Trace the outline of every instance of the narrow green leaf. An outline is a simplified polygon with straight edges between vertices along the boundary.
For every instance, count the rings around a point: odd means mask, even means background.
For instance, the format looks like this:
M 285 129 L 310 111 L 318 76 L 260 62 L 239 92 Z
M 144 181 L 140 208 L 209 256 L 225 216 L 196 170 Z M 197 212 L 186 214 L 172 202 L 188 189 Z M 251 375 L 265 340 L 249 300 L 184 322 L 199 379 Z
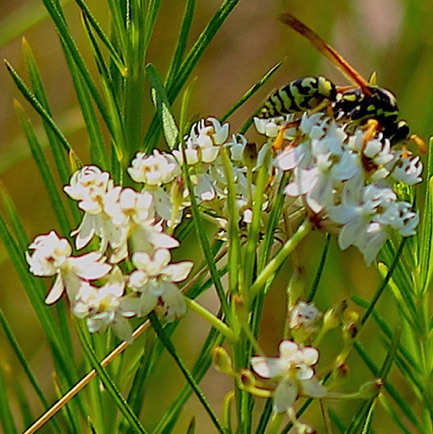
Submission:
M 40 115 L 42 118 L 49 126 L 53 132 L 57 137 L 65 149 L 68 153 L 72 152 L 72 148 L 66 138 L 60 130 L 50 115 L 32 91 L 28 88 L 24 82 L 9 62 L 5 60 L 5 64 L 15 83 L 23 95 Z
M 257 434 L 263 434 L 266 432 L 266 428 L 269 422 L 270 418 L 272 414 L 272 408 L 273 404 L 271 398 L 270 398 L 268 399 L 267 399 L 261 415 L 257 426 L 256 433 Z
M 182 63 L 187 45 L 188 39 L 190 33 L 191 27 L 193 20 L 195 9 L 196 0 L 187 0 L 186 2 L 184 14 L 182 19 L 180 33 L 178 39 L 177 45 L 172 59 L 170 63 L 170 67 L 165 81 L 166 87 L 170 87 Z
M 107 151 L 101 131 L 99 127 L 99 123 L 90 100 L 90 96 L 85 85 L 83 87 L 82 80 L 76 80 L 75 85 L 85 121 L 89 135 L 91 158 L 93 163 L 105 170 L 109 170 L 109 159 L 107 155 Z M 104 85 L 104 90 L 112 95 L 114 92 L 112 85 L 113 81 L 109 71 L 109 68 L 105 61 L 86 16 L 84 16 L 83 21 L 84 26 L 91 45 L 98 68 L 100 77 Z M 69 69 L 74 70 L 72 64 Z M 118 112 L 117 103 L 115 112 Z M 73 74 L 73 77 L 78 76 L 78 74 Z
M 127 74 L 127 69 L 123 62 L 121 57 L 116 50 L 114 46 L 99 24 L 87 5 L 83 0 L 75 0 L 78 6 L 82 9 L 85 19 L 92 27 L 109 53 L 110 57 L 113 62 L 117 67 L 121 75 L 124 76 Z
M 186 57 L 173 83 L 173 85 L 168 88 L 168 94 L 170 102 L 173 102 L 188 78 L 211 41 L 233 9 L 238 4 L 239 0 L 225 0 L 210 21 L 204 30 L 200 35 L 196 42 Z
M 361 319 L 361 325 L 364 325 L 370 316 L 377 302 L 381 296 L 393 274 L 393 273 L 399 262 L 399 259 L 402 253 L 406 239 L 403 239 L 401 242 L 397 252 L 396 253 L 392 263 L 387 272 L 387 273 L 382 282 L 376 291 L 370 302 L 368 309 L 364 313 Z
M 174 149 L 177 145 L 179 130 L 172 114 L 169 101 L 163 84 L 159 74 L 156 68 L 153 64 L 147 64 L 146 69 L 151 85 L 152 99 L 161 122 L 165 139 L 170 149 Z
M 250 248 L 247 257 L 250 261 L 246 265 L 249 269 L 243 270 L 244 267 L 238 267 L 243 261 L 241 254 L 240 234 L 238 223 L 239 218 L 238 211 L 238 207 L 236 199 L 236 189 L 233 169 L 227 149 L 221 149 L 220 153 L 225 173 L 227 185 L 227 199 L 228 221 L 227 234 L 230 241 L 228 248 L 228 266 L 229 264 L 228 274 L 229 280 L 228 293 L 233 294 L 240 292 L 246 294 L 246 289 L 251 284 L 251 280 L 242 281 L 242 272 L 250 271 L 249 277 L 252 276 L 253 263 L 255 258 L 255 248 L 252 252 Z M 256 249 L 255 238 L 253 235 L 249 240 L 250 244 L 247 244 L 247 248 L 253 244 Z M 260 192 L 257 194 L 260 196 Z
M 44 408 L 48 408 L 48 403 L 41 388 L 38 383 L 32 371 L 30 366 L 27 361 L 24 354 L 21 349 L 6 319 L 2 310 L 0 308 L 0 323 L 4 331 L 8 341 L 15 354 L 23 368 L 31 385 L 36 393 Z
M 152 334 L 148 334 L 146 341 L 140 360 L 139 364 L 135 372 L 134 378 L 127 400 L 134 412 L 139 416 L 144 400 L 144 394 L 146 387 L 146 382 L 149 377 L 149 372 L 154 354 L 154 339 Z
M 195 43 L 184 60 L 178 72 L 172 81 L 172 84 L 167 87 L 167 94 L 169 102 L 172 104 L 178 95 L 206 49 L 209 45 L 213 38 L 233 9 L 240 0 L 225 0 L 212 18 Z M 159 117 L 154 117 L 146 135 L 143 146 L 145 151 L 152 149 L 156 146 L 156 142 L 160 132 L 160 128 L 158 124 Z
M 116 50 L 124 56 L 122 53 L 126 53 L 128 49 L 127 39 L 128 40 L 126 24 L 125 25 L 126 17 L 126 2 L 119 3 L 118 0 L 108 0 L 108 4 L 110 9 L 110 14 L 112 26 L 112 34 L 111 40 L 118 44 L 118 46 L 116 46 Z
M 35 418 L 29 405 L 29 399 L 27 395 L 26 397 L 27 388 L 24 389 L 20 382 L 15 381 L 13 385 L 13 389 L 15 390 L 16 400 L 17 398 L 17 404 L 20 410 L 21 415 L 22 423 L 24 427 L 30 426 Z M 57 433 L 61 434 L 60 428 L 57 424 L 55 429 Z M 17 420 L 17 416 L 15 416 L 15 421 Z
M 379 397 L 380 404 L 384 407 L 395 423 L 398 427 L 400 431 L 398 432 L 405 434 L 411 434 L 411 431 L 405 426 L 403 421 L 402 419 L 402 415 L 396 412 L 391 406 L 386 397 L 382 393 Z
M 141 424 L 136 415 L 122 396 L 116 385 L 108 374 L 106 369 L 100 365 L 95 353 L 85 335 L 85 332 L 81 329 L 84 325 L 81 324 L 76 327 L 82 346 L 87 358 L 93 367 L 97 372 L 99 378 L 104 385 L 107 391 L 114 401 L 116 405 L 122 413 L 127 421 L 135 432 L 145 434 L 147 432 Z
M 315 279 L 311 286 L 311 289 L 308 295 L 307 300 L 308 302 L 312 302 L 319 287 L 320 280 L 323 274 L 326 259 L 328 254 L 330 243 L 332 238 L 330 234 L 326 235 L 326 239 L 321 256 L 317 271 L 315 275 Z
M 99 93 L 91 75 L 72 37 L 62 12 L 53 0 L 42 0 L 50 15 L 58 31 L 66 57 L 72 59 L 67 61 L 70 64 L 74 63 L 81 75 L 82 83 L 86 85 L 102 116 L 114 140 L 117 139 L 115 130 L 113 128 L 112 120 L 109 115 L 102 99 Z
M 150 313 L 150 319 L 153 327 L 162 343 L 175 361 L 198 398 L 201 403 L 207 412 L 213 423 L 220 433 L 227 433 L 214 412 L 208 401 L 205 397 L 194 377 L 190 371 L 187 368 L 168 336 L 166 335 L 162 326 L 154 313 Z
M 397 363 L 405 378 L 409 378 L 411 383 L 419 389 L 420 393 L 422 393 L 422 387 L 419 379 L 414 376 L 417 375 L 417 370 L 418 362 L 416 361 L 414 356 L 406 346 L 402 342 L 399 346 L 399 353 L 397 356 Z M 392 342 L 393 339 L 394 330 L 376 310 L 373 310 L 373 317 L 386 337 Z M 352 294 L 351 298 L 356 304 L 364 308 L 368 307 L 370 303 Z M 401 364 L 399 361 L 399 354 L 401 354 Z M 408 367 L 404 370 L 404 363 Z
M 405 398 L 404 399 L 391 382 L 385 381 L 384 386 L 385 390 L 387 391 L 394 401 L 400 408 L 405 415 L 417 428 L 421 432 L 423 432 L 422 423 L 417 418 L 410 405 Z M 375 377 L 380 377 L 380 370 L 372 360 L 362 345 L 356 340 L 353 346 L 364 361 Z
M 242 96 L 220 119 L 221 123 L 227 119 L 248 100 L 266 83 L 277 70 L 281 67 L 284 62 L 280 60 L 280 62 L 273 66 L 263 77 Z M 240 133 L 244 134 L 252 123 L 253 116 L 250 116 L 246 124 L 243 125 L 240 129 Z M 261 108 L 257 109 L 255 114 L 259 114 L 258 113 Z
M 30 46 L 25 38 L 22 44 L 23 53 L 33 90 L 36 97 L 49 115 L 52 118 L 52 114 L 50 109 L 40 73 L 37 66 L 36 61 Z M 68 160 L 67 155 L 61 147 L 58 139 L 56 135 L 52 130 L 47 122 L 43 120 L 44 129 L 48 138 L 52 153 L 56 163 L 56 167 L 62 183 L 64 185 L 68 182 L 70 173 L 68 165 Z
M 203 219 L 200 213 L 193 186 L 190 178 L 188 165 L 184 163 L 182 166 L 183 174 L 188 191 L 191 204 L 191 209 L 194 223 L 196 230 L 197 236 L 207 264 L 220 301 L 223 312 L 227 315 L 228 313 L 228 304 L 224 288 L 222 284 L 221 280 L 210 245 L 208 235 L 204 225 Z M 183 154 L 183 160 L 186 161 L 185 155 Z M 184 148 L 182 145 L 182 151 L 184 152 Z
M 212 363 L 212 351 L 215 346 L 222 344 L 223 338 L 215 329 L 211 329 L 208 335 L 197 359 L 191 371 L 192 375 L 196 380 L 199 383 L 208 371 Z M 193 390 L 188 383 L 186 384 L 175 400 L 172 401 L 172 405 L 160 421 L 153 434 L 165 434 L 171 432 L 174 428 L 183 407 L 193 392 Z
M 4 366 L 0 364 L 0 423 L 3 428 L 3 432 L 10 434 L 18 433 L 17 429 L 15 425 L 14 419 L 10 405 L 11 401 L 7 394 L 7 389 L 3 373 L 4 371 Z
M 61 197 L 59 193 L 59 187 L 53 175 L 43 152 L 40 144 L 27 117 L 26 117 L 23 109 L 17 101 L 15 107 L 19 117 L 21 125 L 24 131 L 32 153 L 49 196 L 54 213 L 59 223 L 61 229 L 63 233 L 69 233 L 71 226 Z
M 425 195 L 425 199 L 423 209 L 421 216 L 421 230 L 418 236 L 420 248 L 419 255 L 420 262 L 418 271 L 422 285 L 422 291 L 425 292 L 430 288 L 433 275 L 433 244 L 431 240 L 433 236 L 433 136 L 429 143 L 429 148 L 427 168 L 427 172 L 424 176 L 427 181 L 427 187 Z
M 28 271 L 28 267 L 24 259 L 24 253 L 13 238 L 12 233 L 5 221 L 2 215 L 0 215 L 0 235 L 10 259 L 19 276 L 26 291 L 28 297 L 35 311 L 50 345 L 51 352 L 59 375 L 59 380 L 65 383 L 65 378 L 68 384 L 75 384 L 77 376 L 76 366 L 73 359 L 63 350 L 63 346 L 60 341 L 60 336 L 58 332 L 58 325 L 54 319 L 54 315 L 51 309 L 48 308 L 43 301 L 45 296 L 46 289 L 41 279 L 32 277 Z M 81 398 L 77 402 L 82 405 Z
M 140 0 L 131 0 L 136 3 L 131 8 L 139 13 L 134 13 L 133 18 L 134 30 L 138 36 L 144 33 L 143 42 L 143 46 L 140 52 L 142 56 L 139 59 L 141 64 L 144 60 L 144 55 L 147 48 L 151 39 L 156 21 L 161 5 L 161 0 L 147 0 L 147 8 L 144 12 L 145 22 L 144 27 L 144 31 L 143 33 L 142 19 L 143 15 L 140 12 L 141 5 L 145 3 Z M 134 37 L 134 33 L 131 35 Z

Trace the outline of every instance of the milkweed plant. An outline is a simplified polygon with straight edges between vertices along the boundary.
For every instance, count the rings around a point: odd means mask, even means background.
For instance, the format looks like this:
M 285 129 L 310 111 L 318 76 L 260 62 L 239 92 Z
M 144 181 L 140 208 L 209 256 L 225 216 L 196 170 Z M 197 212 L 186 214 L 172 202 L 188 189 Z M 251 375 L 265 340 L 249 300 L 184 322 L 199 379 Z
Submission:
M 432 428 L 433 396 L 430 385 L 433 362 L 430 303 L 431 193 L 428 182 L 424 203 L 414 198 L 420 184 L 431 178 L 431 162 L 424 168 L 420 151 L 408 143 L 396 143 L 381 132 L 333 115 L 327 106 L 267 119 L 252 113 L 245 125 L 237 131 L 230 123 L 230 115 L 266 83 L 276 66 L 222 116 L 206 115 L 191 122 L 187 104 L 195 89 L 186 85 L 197 63 L 238 0 L 225 0 L 188 51 L 186 42 L 192 26 L 195 2 L 186 0 L 179 38 L 166 77 L 146 58 L 161 1 L 106 2 L 112 21 L 108 34 L 84 1 L 76 0 L 98 71 L 92 76 L 70 32 L 62 6 L 57 0 L 42 0 L 55 26 L 68 64 L 90 144 L 90 155 L 84 158 L 74 149 L 54 120 L 35 59 L 27 41 L 22 44 L 30 81 L 29 85 L 8 62 L 7 69 L 22 94 L 41 117 L 56 171 L 47 163 L 41 143 L 20 103 L 15 107 L 50 197 L 58 221 L 46 222 L 46 231 L 28 239 L 12 204 L 3 192 L 6 213 L 1 219 L 2 238 L 48 340 L 53 367 L 56 399 L 44 392 L 3 313 L 2 326 L 40 404 L 36 410 L 26 404 L 25 392 L 16 388 L 20 411 L 7 404 L 0 409 L 3 432 L 35 432 L 45 424 L 54 432 L 231 433 L 353 433 L 384 429 L 380 419 L 384 416 L 390 432 L 430 432 Z M 355 288 L 348 288 L 346 298 L 321 283 L 331 245 L 343 252 L 357 251 L 366 269 L 377 269 L 378 286 L 358 295 Z M 286 288 L 280 293 L 278 310 L 284 309 L 284 322 L 272 351 L 262 349 L 267 326 L 266 303 L 275 303 L 274 286 Z M 322 254 L 316 249 L 318 269 L 306 271 L 298 251 L 309 243 L 313 231 L 322 244 Z M 147 390 L 163 372 L 162 362 L 169 354 L 180 380 L 167 378 L 148 394 Z M 195 327 L 209 331 L 205 339 L 180 333 L 187 318 L 194 317 Z M 227 386 L 220 403 L 201 384 L 208 376 L 213 383 Z M 197 399 L 194 416 L 184 411 L 194 394 Z M 193 362 L 183 354 L 189 346 L 199 349 Z M 362 332 L 367 324 L 381 340 L 371 345 L 371 333 Z M 214 307 L 203 301 L 210 292 L 216 300 Z M 380 299 L 387 293 L 387 306 L 380 308 Z M 332 274 L 345 265 L 333 262 Z M 386 314 L 391 309 L 398 312 L 397 319 Z M 171 108 L 179 96 L 180 110 Z M 3 403 L 11 392 L 2 391 Z M 317 298 L 325 290 L 328 297 Z

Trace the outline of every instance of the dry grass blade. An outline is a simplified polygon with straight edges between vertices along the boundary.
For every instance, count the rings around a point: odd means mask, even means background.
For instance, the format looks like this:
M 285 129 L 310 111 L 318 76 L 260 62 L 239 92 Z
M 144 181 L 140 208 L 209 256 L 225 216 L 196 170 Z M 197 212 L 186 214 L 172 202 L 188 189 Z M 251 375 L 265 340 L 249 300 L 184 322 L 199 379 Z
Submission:
M 32 425 L 23 434 L 33 434 L 38 430 L 46 423 L 65 405 L 85 387 L 98 375 L 94 368 L 84 377 L 68 392 L 48 410 Z M 122 342 L 101 362 L 101 366 L 104 367 L 108 366 L 112 361 L 126 349 L 128 345 L 126 342 Z M 149 328 L 151 322 L 147 320 L 134 331 L 133 336 L 134 340 L 136 338 Z

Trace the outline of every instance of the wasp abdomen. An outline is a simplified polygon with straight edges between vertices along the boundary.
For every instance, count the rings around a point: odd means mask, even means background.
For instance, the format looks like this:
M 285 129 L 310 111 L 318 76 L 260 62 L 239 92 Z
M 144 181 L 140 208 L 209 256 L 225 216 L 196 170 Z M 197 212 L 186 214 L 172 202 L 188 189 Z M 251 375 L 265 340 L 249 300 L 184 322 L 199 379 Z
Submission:
M 320 105 L 323 102 L 327 100 L 331 102 L 335 100 L 337 95 L 336 87 L 328 78 L 321 76 L 312 76 L 294 80 L 284 87 L 277 90 L 266 100 L 260 113 L 260 117 L 267 118 L 313 109 Z

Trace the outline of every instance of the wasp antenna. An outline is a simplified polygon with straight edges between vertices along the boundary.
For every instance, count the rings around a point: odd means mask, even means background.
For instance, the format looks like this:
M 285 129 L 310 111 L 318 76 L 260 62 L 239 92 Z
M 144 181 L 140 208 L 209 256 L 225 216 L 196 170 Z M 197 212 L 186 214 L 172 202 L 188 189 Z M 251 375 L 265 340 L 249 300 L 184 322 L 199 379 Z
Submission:
M 370 76 L 368 81 L 370 85 L 375 85 L 373 86 L 377 85 L 377 75 L 376 71 L 373 71 Z
M 342 56 L 331 47 L 318 35 L 291 14 L 287 12 L 280 15 L 280 20 L 289 26 L 303 36 L 307 38 L 316 49 L 326 57 L 350 80 L 360 87 L 363 93 L 371 97 L 371 93 L 369 84 Z

